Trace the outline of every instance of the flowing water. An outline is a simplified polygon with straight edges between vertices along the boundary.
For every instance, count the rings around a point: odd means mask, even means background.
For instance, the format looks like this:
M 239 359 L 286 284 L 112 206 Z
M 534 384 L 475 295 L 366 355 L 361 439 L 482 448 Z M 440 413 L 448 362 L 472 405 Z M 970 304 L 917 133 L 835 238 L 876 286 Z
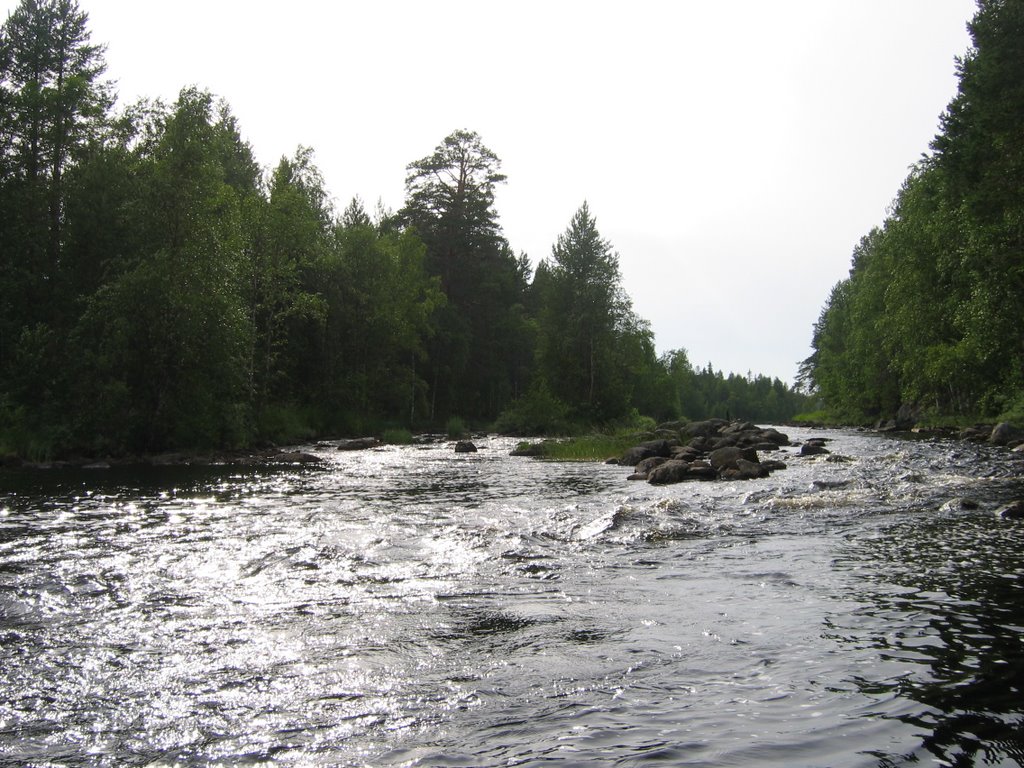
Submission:
M 1022 454 L 956 442 L 906 441 L 850 432 L 819 432 L 847 462 L 782 452 L 790 467 L 761 481 L 653 486 L 627 481 L 625 468 L 509 457 L 510 440 L 480 439 L 477 454 L 454 454 L 451 444 L 396 447 L 351 454 L 317 447 L 323 466 L 268 470 L 214 468 L 0 473 L 0 766 L 382 765 L 429 766 L 602 765 L 781 766 L 1024 765 L 1024 521 L 1002 520 L 993 510 L 1024 493 Z

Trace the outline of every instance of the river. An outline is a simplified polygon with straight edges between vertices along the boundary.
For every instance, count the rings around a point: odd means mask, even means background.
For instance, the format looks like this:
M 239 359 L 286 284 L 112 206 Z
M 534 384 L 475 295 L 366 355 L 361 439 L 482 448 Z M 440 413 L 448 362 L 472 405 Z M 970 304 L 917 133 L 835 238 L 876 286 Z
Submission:
M 905 440 L 858 432 L 786 430 L 794 440 L 826 435 L 833 455 L 801 458 L 794 447 L 775 455 L 790 466 L 764 480 L 655 486 L 627 481 L 624 467 L 510 457 L 507 438 L 479 439 L 477 454 L 455 454 L 450 443 L 349 453 L 313 446 L 323 464 L 283 469 L 186 468 L 0 472 L 0 766 L 462 766 L 585 765 L 785 766 L 1024 765 L 1024 522 L 999 519 L 994 509 L 1024 495 L 1024 455 L 955 441 Z

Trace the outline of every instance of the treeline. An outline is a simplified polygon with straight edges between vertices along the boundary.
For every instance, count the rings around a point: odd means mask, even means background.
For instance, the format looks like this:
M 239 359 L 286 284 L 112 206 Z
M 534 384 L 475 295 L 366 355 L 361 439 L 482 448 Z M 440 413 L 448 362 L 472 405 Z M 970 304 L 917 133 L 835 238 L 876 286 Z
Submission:
M 309 148 L 300 148 L 268 172 L 259 166 L 227 104 L 196 88 L 185 88 L 173 104 L 144 101 L 115 113 L 113 90 L 104 77 L 104 47 L 91 43 L 86 15 L 73 0 L 23 0 L 0 31 L 0 449 L 34 456 L 155 451 L 376 431 L 386 426 L 430 427 L 455 417 L 483 427 L 495 421 L 509 431 L 550 431 L 629 420 L 639 412 L 659 420 L 730 412 L 738 418 L 784 419 L 799 409 L 798 397 L 777 380 L 730 377 L 692 368 L 682 351 L 657 358 L 649 325 L 635 314 L 621 286 L 618 258 L 584 203 L 533 275 L 527 255 L 515 253 L 502 233 L 494 203 L 495 188 L 505 180 L 499 159 L 474 132 L 457 131 L 407 169 L 405 205 L 398 211 L 367 211 L 358 199 L 336 211 Z
M 866 234 L 854 251 L 850 276 L 835 286 L 814 329 L 812 356 L 803 364 L 801 376 L 818 391 L 834 417 L 853 421 L 892 416 L 905 403 L 935 417 L 1000 417 L 1024 420 L 1024 4 L 1018 0 L 981 0 L 969 29 L 974 45 L 958 64 L 959 90 L 942 117 L 940 129 L 928 154 L 911 170 L 882 226 Z

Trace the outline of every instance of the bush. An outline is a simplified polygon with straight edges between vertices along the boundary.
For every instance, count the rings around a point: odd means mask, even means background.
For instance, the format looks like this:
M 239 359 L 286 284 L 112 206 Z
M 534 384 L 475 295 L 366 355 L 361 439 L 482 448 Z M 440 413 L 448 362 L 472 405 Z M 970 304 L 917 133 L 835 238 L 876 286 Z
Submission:
M 568 407 L 552 395 L 545 384 L 541 383 L 531 388 L 529 392 L 517 400 L 499 416 L 493 427 L 496 432 L 512 435 L 554 435 L 565 434 L 569 431 L 568 416 Z
M 1017 426 L 1024 426 L 1024 393 L 1021 393 L 1014 399 L 1006 403 L 998 418 L 999 422 L 1008 422 Z
M 259 416 L 258 433 L 261 438 L 279 444 L 287 444 L 308 441 L 316 437 L 317 431 L 313 424 L 315 414 L 310 413 L 307 409 L 292 405 L 270 405 L 263 408 Z
M 465 424 L 461 418 L 457 416 L 452 416 L 447 420 L 445 430 L 449 439 L 459 439 L 467 437 L 469 434 Z
M 413 443 L 412 434 L 408 429 L 400 428 L 392 428 L 384 431 L 382 435 L 382 442 L 386 444 L 395 445 L 407 445 Z

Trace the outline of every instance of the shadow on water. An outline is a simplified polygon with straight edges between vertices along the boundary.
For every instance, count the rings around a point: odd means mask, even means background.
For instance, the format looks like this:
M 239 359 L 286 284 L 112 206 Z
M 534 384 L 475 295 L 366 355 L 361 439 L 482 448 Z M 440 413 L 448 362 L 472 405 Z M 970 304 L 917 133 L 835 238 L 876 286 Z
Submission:
M 942 764 L 957 766 L 1024 764 L 1024 719 L 1021 714 L 1024 666 L 1024 524 L 981 514 L 969 516 L 939 516 L 924 524 L 917 522 L 894 525 L 869 540 L 853 541 L 834 567 L 859 574 L 863 588 L 852 596 L 864 606 L 851 615 L 835 616 L 829 622 L 829 636 L 843 645 L 874 652 L 882 662 L 850 680 L 862 694 L 878 699 L 908 699 L 920 705 L 914 711 L 886 714 L 924 733 L 922 747 Z M 914 756 L 874 753 L 885 766 L 918 761 Z

